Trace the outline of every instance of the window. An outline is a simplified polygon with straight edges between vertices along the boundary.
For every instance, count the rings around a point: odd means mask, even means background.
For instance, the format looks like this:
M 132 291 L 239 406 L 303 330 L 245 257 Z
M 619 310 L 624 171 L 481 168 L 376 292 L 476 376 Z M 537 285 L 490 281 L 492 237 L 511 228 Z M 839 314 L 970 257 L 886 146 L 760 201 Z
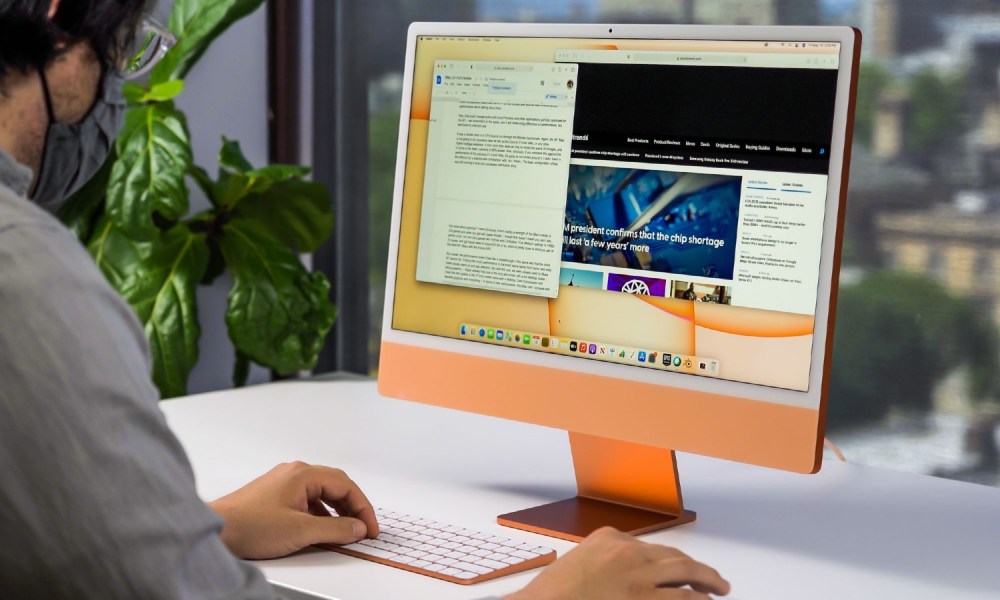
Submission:
M 334 111 L 367 110 L 367 223 L 349 223 L 352 228 L 368 227 L 368 348 L 354 347 L 352 352 L 368 352 L 370 374 L 377 371 L 389 220 L 392 199 L 406 26 L 414 20 L 588 22 L 670 22 L 781 24 L 855 24 L 864 31 L 852 170 L 827 435 L 842 448 L 850 461 L 1000 486 L 1000 368 L 998 338 L 1000 284 L 995 256 L 1000 255 L 1000 79 L 1000 15 L 986 2 L 918 3 L 881 0 L 788 0 L 643 2 L 624 0 L 421 0 L 372 0 L 355 6 L 345 27 L 379 34 L 362 36 L 368 45 L 351 56 L 362 61 L 355 72 L 367 76 L 362 107 L 334 106 Z M 339 322 L 355 320 L 342 310 Z

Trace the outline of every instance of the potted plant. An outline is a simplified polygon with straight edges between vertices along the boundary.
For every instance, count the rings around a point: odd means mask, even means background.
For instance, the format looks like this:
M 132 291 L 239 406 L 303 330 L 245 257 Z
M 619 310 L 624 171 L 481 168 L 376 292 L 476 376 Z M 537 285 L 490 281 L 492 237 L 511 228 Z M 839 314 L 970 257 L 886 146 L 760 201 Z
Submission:
M 184 89 L 184 77 L 212 42 L 234 22 L 257 9 L 264 0 L 174 0 L 168 27 L 177 42 L 151 71 L 145 84 L 126 84 L 124 92 L 130 106 L 121 133 L 101 170 L 59 210 L 61 219 L 80 237 L 104 275 L 136 312 L 150 342 L 153 364 L 153 379 L 163 398 L 186 394 L 188 377 L 198 358 L 199 325 L 196 287 L 210 283 L 227 269 L 233 276 L 224 320 L 237 354 L 233 378 L 235 386 L 246 382 L 250 361 L 284 374 L 312 367 L 335 317 L 328 280 L 320 273 L 310 273 L 301 263 L 298 253 L 313 251 L 330 236 L 334 224 L 330 196 L 323 185 L 305 179 L 311 169 L 294 165 L 271 165 L 255 168 L 243 155 L 237 142 L 223 138 L 218 173 L 214 178 L 194 162 L 184 113 L 172 101 Z M 190 183 L 199 186 L 212 205 L 206 210 L 191 214 L 188 198 Z

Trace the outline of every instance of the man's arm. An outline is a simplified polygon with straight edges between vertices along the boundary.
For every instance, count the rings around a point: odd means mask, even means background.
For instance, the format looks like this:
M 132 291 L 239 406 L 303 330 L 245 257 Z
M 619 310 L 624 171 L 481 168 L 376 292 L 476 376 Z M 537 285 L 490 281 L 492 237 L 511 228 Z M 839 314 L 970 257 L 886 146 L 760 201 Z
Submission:
M 223 521 L 198 498 L 190 465 L 157 406 L 158 395 L 150 380 L 148 351 L 143 333 L 133 312 L 110 287 L 77 241 L 57 223 L 27 212 L 26 222 L 0 224 L 0 470 L 4 475 L 0 503 L 0 588 L 14 597 L 62 598 L 273 598 L 273 593 L 257 568 L 236 560 L 219 539 Z

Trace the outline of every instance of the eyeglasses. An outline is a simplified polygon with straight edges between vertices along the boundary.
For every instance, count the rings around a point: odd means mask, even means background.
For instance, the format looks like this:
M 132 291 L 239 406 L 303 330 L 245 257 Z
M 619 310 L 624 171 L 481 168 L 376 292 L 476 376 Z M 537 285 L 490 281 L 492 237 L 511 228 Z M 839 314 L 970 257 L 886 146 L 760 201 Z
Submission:
M 137 49 L 135 53 L 129 60 L 123 70 L 123 77 L 127 80 L 134 80 L 142 77 L 150 71 L 176 43 L 176 37 L 165 28 L 151 19 L 146 18 L 143 22 L 142 26 L 137 34 L 133 47 Z

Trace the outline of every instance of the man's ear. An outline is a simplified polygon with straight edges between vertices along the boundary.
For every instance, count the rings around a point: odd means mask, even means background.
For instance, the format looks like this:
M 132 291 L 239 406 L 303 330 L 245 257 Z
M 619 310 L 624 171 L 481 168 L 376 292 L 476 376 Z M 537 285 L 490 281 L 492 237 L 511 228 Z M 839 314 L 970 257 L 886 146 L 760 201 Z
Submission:
M 53 19 L 57 13 L 61 0 L 51 0 L 50 9 L 49 7 L 48 15 L 49 19 Z

